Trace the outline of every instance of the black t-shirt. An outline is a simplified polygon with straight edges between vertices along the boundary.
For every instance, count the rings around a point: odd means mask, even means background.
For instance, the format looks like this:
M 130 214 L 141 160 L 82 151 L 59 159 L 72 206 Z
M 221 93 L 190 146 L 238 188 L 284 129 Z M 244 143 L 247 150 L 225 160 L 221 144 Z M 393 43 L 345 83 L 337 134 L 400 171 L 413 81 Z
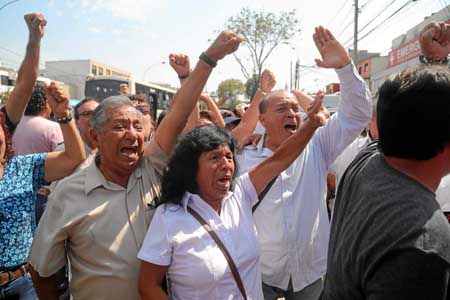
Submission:
M 348 168 L 339 185 L 332 222 L 328 258 L 328 263 L 322 300 L 385 299 L 446 299 L 450 270 L 450 227 L 435 198 L 435 194 L 418 182 L 391 167 L 377 149 L 377 144 L 373 143 L 361 152 Z

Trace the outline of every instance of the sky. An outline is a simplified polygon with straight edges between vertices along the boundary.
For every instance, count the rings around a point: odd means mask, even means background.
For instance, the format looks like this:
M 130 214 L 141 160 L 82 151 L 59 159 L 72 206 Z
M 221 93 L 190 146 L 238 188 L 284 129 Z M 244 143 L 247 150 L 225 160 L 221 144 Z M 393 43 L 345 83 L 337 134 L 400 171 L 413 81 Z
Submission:
M 22 0 L 17 0 L 0 10 L 0 62 L 2 66 L 18 68 L 23 57 L 27 39 L 27 30 L 22 15 L 32 12 L 42 12 L 48 21 L 41 49 L 41 68 L 46 60 L 91 59 L 131 72 L 136 79 L 169 84 L 179 86 L 177 77 L 168 64 L 168 53 L 183 53 L 190 56 L 192 67 L 196 63 L 201 52 L 205 50 L 230 17 L 235 16 L 244 7 L 256 10 L 277 12 L 295 9 L 300 22 L 301 33 L 293 39 L 291 46 L 281 46 L 274 51 L 265 66 L 274 72 L 277 80 L 276 88 L 285 88 L 290 82 L 290 62 L 299 59 L 301 64 L 309 68 L 301 68 L 300 87 L 311 92 L 324 88 L 326 84 L 337 81 L 336 72 L 315 67 L 314 58 L 320 57 L 311 38 L 315 26 L 322 25 L 329 28 L 346 47 L 352 43 L 354 9 L 353 0 L 219 0 Z M 374 19 L 361 35 L 377 25 L 383 23 L 379 28 L 359 42 L 358 48 L 386 54 L 390 51 L 392 40 L 420 22 L 427 16 L 450 4 L 450 0 L 359 0 L 360 9 L 359 18 L 360 29 Z M 206 86 L 206 91 L 215 91 L 222 80 L 233 78 L 245 80 L 234 57 L 230 56 L 219 62 Z M 387 22 L 382 22 L 402 6 L 405 6 Z M 245 50 L 241 47 L 236 54 L 245 55 Z M 1 7 L 12 0 L 0 0 Z

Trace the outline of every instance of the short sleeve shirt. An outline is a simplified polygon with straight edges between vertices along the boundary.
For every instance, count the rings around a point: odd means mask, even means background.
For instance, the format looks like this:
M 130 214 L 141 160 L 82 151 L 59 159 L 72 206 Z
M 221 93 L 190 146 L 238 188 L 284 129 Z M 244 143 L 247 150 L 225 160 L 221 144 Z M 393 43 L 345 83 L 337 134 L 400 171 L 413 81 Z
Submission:
M 142 159 L 137 168 L 131 175 L 126 188 L 109 181 L 103 175 L 94 161 L 59 182 L 54 191 L 50 194 L 46 208 L 38 226 L 28 261 L 41 276 L 47 277 L 57 272 L 65 264 L 66 252 L 71 266 L 72 277 L 70 284 L 70 292 L 75 300 L 93 299 L 100 300 L 140 299 L 137 289 L 140 263 L 137 254 L 141 246 L 150 222 L 152 210 L 149 205 L 159 194 L 161 173 L 167 161 L 167 156 L 155 142 L 150 157 Z
M 168 275 L 170 282 L 171 299 L 182 299 L 186 300 L 201 299 L 243 299 L 225 258 L 217 244 L 205 230 L 201 224 L 186 210 L 188 205 L 204 218 L 217 234 L 227 249 L 236 264 L 244 285 L 248 299 L 263 300 L 259 264 L 260 250 L 253 219 L 251 209 L 257 200 L 257 194 L 247 173 L 237 179 L 233 193 L 229 194 L 222 202 L 220 216 L 203 200 L 198 195 L 186 193 L 183 199 L 183 206 L 168 204 L 158 207 L 138 256 L 141 260 L 158 265 L 169 266 Z
M 6 269 L 15 267 L 25 263 L 31 246 L 36 225 L 35 222 L 35 205 L 34 201 L 37 191 L 44 182 L 46 153 L 41 153 L 23 156 L 16 156 L 7 164 L 0 182 L 0 265 L 0 269 Z

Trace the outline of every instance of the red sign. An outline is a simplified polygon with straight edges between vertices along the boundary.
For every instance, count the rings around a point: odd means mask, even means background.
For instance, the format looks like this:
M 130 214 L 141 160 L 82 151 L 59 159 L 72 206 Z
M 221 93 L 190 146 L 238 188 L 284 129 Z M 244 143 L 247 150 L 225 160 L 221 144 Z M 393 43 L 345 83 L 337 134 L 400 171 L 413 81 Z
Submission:
M 421 52 L 419 39 L 417 38 L 416 38 L 404 44 L 398 48 L 388 53 L 388 62 L 389 68 L 407 61 L 420 55 Z

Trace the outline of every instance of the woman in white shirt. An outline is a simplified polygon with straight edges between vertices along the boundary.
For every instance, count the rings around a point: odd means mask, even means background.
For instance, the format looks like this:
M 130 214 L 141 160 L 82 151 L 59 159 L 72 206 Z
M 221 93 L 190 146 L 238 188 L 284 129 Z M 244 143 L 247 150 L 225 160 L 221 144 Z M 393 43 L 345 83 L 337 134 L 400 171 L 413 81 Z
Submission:
M 235 145 L 231 136 L 223 129 L 210 125 L 197 128 L 180 139 L 163 180 L 161 202 L 156 211 L 138 256 L 142 261 L 139 284 L 139 289 L 142 299 L 169 299 L 162 288 L 164 275 L 167 273 L 170 283 L 171 299 L 244 299 L 233 276 L 228 263 L 217 244 L 198 221 L 187 210 L 188 206 L 199 214 L 217 234 L 235 263 L 243 283 L 247 299 L 263 299 L 259 266 L 259 246 L 255 227 L 252 217 L 252 208 L 258 200 L 257 194 L 274 178 L 291 164 L 302 151 L 318 127 L 325 123 L 328 113 L 322 106 L 323 93 L 319 93 L 308 112 L 308 119 L 300 127 L 298 104 L 287 100 L 284 116 L 299 129 L 268 158 L 257 167 L 233 181 L 235 170 Z M 266 105 L 271 105 L 269 96 Z

